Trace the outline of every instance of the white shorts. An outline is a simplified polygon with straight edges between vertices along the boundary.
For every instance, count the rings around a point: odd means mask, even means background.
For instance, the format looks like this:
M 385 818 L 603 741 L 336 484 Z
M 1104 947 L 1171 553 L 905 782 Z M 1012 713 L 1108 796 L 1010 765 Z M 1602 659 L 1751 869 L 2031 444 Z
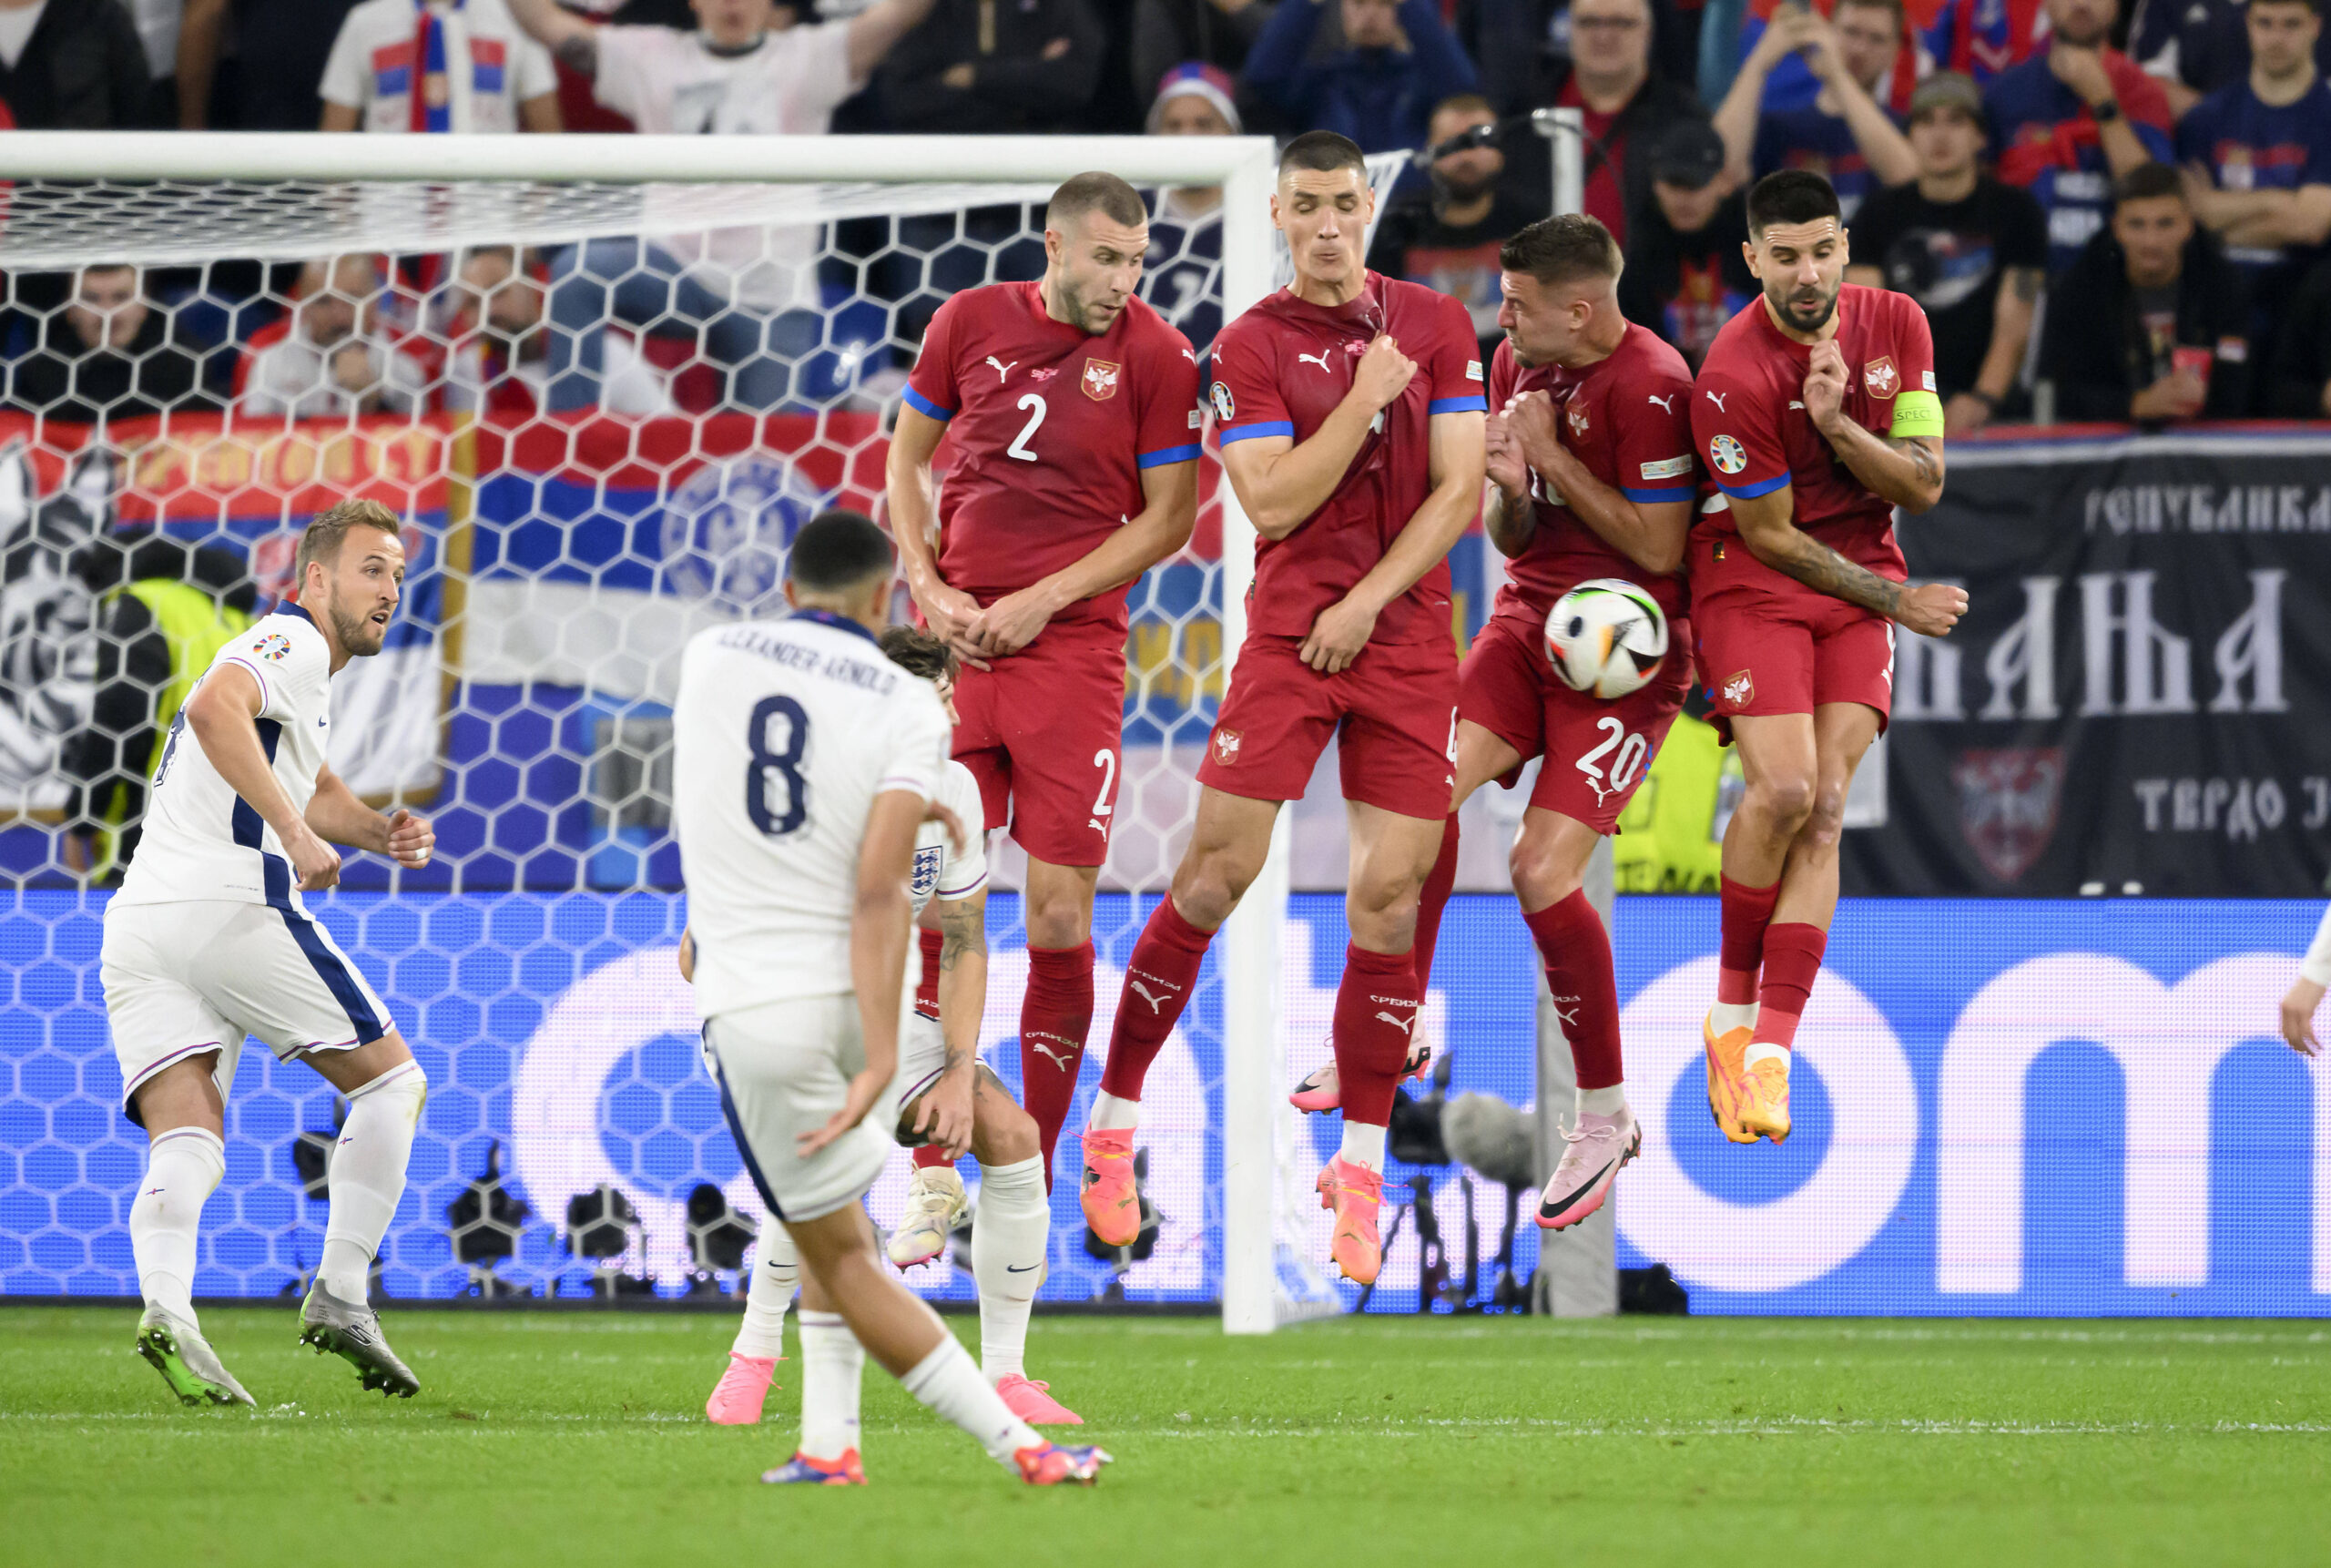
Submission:
M 705 1026 L 706 1061 L 720 1089 L 723 1108 L 741 1156 L 766 1206 L 780 1220 L 810 1221 L 861 1199 L 888 1162 L 897 1104 L 888 1092 L 860 1125 L 806 1160 L 798 1153 L 799 1137 L 823 1126 L 846 1103 L 850 1080 L 866 1065 L 856 996 L 844 993 L 771 1003 L 723 1014 Z
M 282 1061 L 316 1050 L 347 1050 L 382 1037 L 395 1027 L 382 1000 L 325 929 L 297 911 L 242 901 L 211 901 L 125 905 L 116 901 L 105 914 L 100 972 L 114 1047 L 122 1075 L 125 1111 L 137 1122 L 133 1092 L 170 1063 L 210 1050 L 219 1053 L 214 1078 L 226 1100 L 244 1035 L 256 1036 Z

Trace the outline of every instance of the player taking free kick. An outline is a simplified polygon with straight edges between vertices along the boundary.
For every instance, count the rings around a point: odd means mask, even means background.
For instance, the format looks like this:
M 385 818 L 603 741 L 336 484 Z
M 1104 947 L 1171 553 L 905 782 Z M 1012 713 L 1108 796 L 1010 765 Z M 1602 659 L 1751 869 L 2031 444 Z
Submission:
M 1130 957 L 1099 1096 L 1084 1135 L 1084 1213 L 1102 1241 L 1124 1246 L 1137 1231 L 1133 1141 L 1145 1075 L 1185 1009 L 1208 943 L 1262 867 L 1281 803 L 1300 798 L 1323 748 L 1336 735 L 1349 825 L 1349 946 L 1332 1021 L 1344 1121 L 1341 1149 L 1318 1177 L 1322 1202 L 1336 1213 L 1330 1255 L 1349 1279 L 1372 1282 L 1381 1259 L 1377 1223 L 1388 1117 L 1411 1040 L 1420 994 L 1410 955 L 1418 899 L 1450 809 L 1458 689 L 1447 553 L 1478 511 L 1483 477 L 1483 395 L 1478 348 L 1463 305 L 1430 289 L 1369 273 L 1361 262 L 1372 199 L 1360 148 L 1332 132 L 1298 136 L 1282 152 L 1271 213 L 1292 249 L 1295 280 L 1225 328 L 1213 345 L 1213 399 L 1225 471 L 1259 537 L 1247 631 L 1198 777 L 1203 787 L 1191 843 Z
M 1127 586 L 1187 541 L 1195 520 L 1199 431 L 1197 363 L 1186 340 L 1135 294 L 1148 233 L 1140 194 L 1113 174 L 1085 173 L 1061 185 L 1046 208 L 1046 270 L 1041 281 L 995 284 L 954 294 L 934 315 L 907 386 L 887 460 L 887 501 L 910 587 L 924 620 L 964 661 L 952 754 L 980 779 L 989 828 L 1007 825 L 1029 857 L 1023 906 L 1030 965 L 1019 1032 L 1023 1095 L 1039 1127 L 1047 1189 L 1056 1140 L 1073 1101 L 1094 1011 L 1092 921 L 1097 871 L 1106 857 L 1120 779 Z M 952 460 L 933 516 L 931 461 L 945 435 Z
M 1838 894 L 1837 849 L 1847 784 L 1890 710 L 1895 622 L 1921 636 L 1945 636 L 1967 609 L 1966 593 L 1948 584 L 1911 585 L 1892 526 L 1894 508 L 1924 514 L 1943 493 L 1943 417 L 1935 388 L 1930 329 L 1909 296 L 1841 282 L 1849 253 L 1835 190 L 1819 174 L 1784 170 L 1760 180 L 1748 196 L 1746 258 L 1763 291 L 1718 332 L 1692 394 L 1694 434 L 1726 504 L 1705 514 L 1693 542 L 1691 570 L 1699 664 L 1715 714 L 1739 748 L 1746 789 L 1723 842 L 1719 993 L 1703 1028 L 1710 1110 L 1730 1141 L 1784 1140 L 1791 1128 L 1787 1076 L 1794 1035 L 1820 965 Z
M 836 1331 L 813 1348 L 818 1375 L 805 1383 L 804 1432 L 854 1433 L 863 1346 L 921 1402 L 975 1438 L 993 1459 L 1033 1484 L 1093 1481 L 1107 1454 L 1053 1446 L 1013 1412 L 933 1312 L 883 1270 L 861 1200 L 889 1156 L 901 1017 L 908 998 L 910 891 L 918 832 L 942 787 L 951 728 L 934 687 L 886 660 L 875 639 L 886 618 L 894 565 L 889 542 L 870 518 L 829 511 L 801 528 L 788 557 L 788 618 L 707 628 L 686 647 L 675 708 L 674 807 L 696 952 L 694 982 L 705 1023 L 705 1053 L 743 1161 L 772 1217 L 789 1235 L 800 1259 L 804 1325 L 816 1314 Z M 827 1484 L 864 1481 L 855 1445 L 833 1454 L 802 1453 L 764 1480 Z
M 329 1166 L 330 1217 L 315 1281 L 302 1304 L 300 1341 L 351 1361 L 366 1389 L 410 1398 L 419 1382 L 388 1346 L 368 1300 L 370 1268 L 400 1200 L 427 1081 L 378 996 L 325 929 L 310 919 L 300 894 L 334 886 L 342 864 L 332 842 L 372 850 L 414 869 L 427 864 L 435 836 L 426 821 L 401 809 L 388 817 L 366 806 L 327 765 L 330 680 L 353 658 L 378 654 L 400 597 L 405 565 L 398 515 L 376 502 L 351 499 L 312 519 L 294 558 L 298 603 L 287 602 L 220 649 L 178 713 L 166 742 L 139 846 L 106 914 L 100 971 L 127 1115 L 149 1135 L 149 1158 L 127 1225 L 145 1304 L 137 1346 L 186 1404 L 253 1403 L 200 1335 L 191 1302 L 201 1209 L 224 1176 L 223 1113 L 245 1034 L 256 1036 L 281 1060 L 304 1060 L 350 1102 Z
M 1575 1057 L 1578 1091 L 1573 1129 L 1538 1207 L 1539 1224 L 1559 1229 L 1594 1213 L 1642 1136 L 1625 1100 L 1615 981 L 1608 933 L 1581 886 L 1587 861 L 1641 783 L 1687 692 L 1692 665 L 1682 565 L 1696 492 L 1687 366 L 1674 349 L 1618 311 L 1619 249 L 1595 219 L 1574 214 L 1530 224 L 1501 248 L 1503 331 L 1489 376 L 1487 533 L 1508 562 L 1508 581 L 1461 666 L 1455 799 L 1420 907 L 1415 951 L 1420 990 L 1427 989 L 1439 924 L 1454 881 L 1460 830 L 1454 809 L 1489 780 L 1510 775 L 1533 756 L 1544 758 L 1510 858 L 1513 887 Z M 1614 701 L 1575 690 L 1555 677 L 1545 649 L 1545 620 L 1555 601 L 1582 582 L 1603 577 L 1634 581 L 1656 600 L 1670 626 L 1667 659 L 1648 685 Z M 1308 1109 L 1331 1095 L 1307 1084 L 1295 1102 Z

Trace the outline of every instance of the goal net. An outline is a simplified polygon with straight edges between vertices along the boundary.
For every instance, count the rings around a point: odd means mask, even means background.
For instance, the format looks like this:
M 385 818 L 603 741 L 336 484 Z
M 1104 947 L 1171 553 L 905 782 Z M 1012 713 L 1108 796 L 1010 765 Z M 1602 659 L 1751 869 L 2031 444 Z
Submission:
M 386 649 L 336 679 L 331 765 L 364 795 L 433 816 L 438 859 L 419 873 L 357 855 L 316 910 L 384 995 L 433 1081 L 407 1194 L 381 1259 L 390 1294 L 697 1288 L 733 1278 L 759 1207 L 697 1060 L 694 1002 L 673 965 L 686 910 L 669 816 L 669 708 L 681 646 L 701 626 L 775 612 L 791 530 L 830 504 L 880 512 L 885 432 L 926 321 L 952 291 L 1043 271 L 1042 201 L 1063 178 L 1101 167 L 1142 185 L 1155 212 L 1145 293 L 1198 342 L 1286 275 L 1267 209 L 1273 153 L 1267 140 L 15 136 L 0 204 L 0 268 L 10 282 L 9 396 L 1 415 L 0 871 L 12 886 L 3 954 L 17 983 L 0 1017 L 0 1291 L 134 1294 L 125 1218 L 143 1141 L 122 1116 L 96 967 L 104 891 L 133 844 L 156 737 L 219 641 L 283 593 L 306 519 L 345 495 L 375 496 L 402 514 L 412 575 Z M 1326 1232 L 1308 1187 L 1318 1156 L 1285 1101 L 1286 1084 L 1326 1057 L 1330 996 L 1310 976 L 1343 932 L 1289 921 L 1284 834 L 1278 853 L 1210 959 L 1193 1005 L 1149 1081 L 1146 1184 L 1161 1222 L 1132 1257 L 1088 1253 L 1065 1138 L 1046 1297 L 1223 1302 L 1227 1324 L 1246 1331 L 1350 1301 L 1320 1273 Z M 1133 590 L 1119 818 L 1095 921 L 1097 1013 L 1073 1133 L 1096 1084 L 1126 954 L 1181 852 L 1196 808 L 1195 769 L 1240 634 L 1254 545 L 1208 449 L 1196 537 Z M 229 1173 L 209 1213 L 198 1293 L 275 1295 L 316 1264 L 335 1101 L 316 1077 L 247 1044 L 229 1118 Z M 1017 1089 L 1020 856 L 1002 835 L 986 1038 L 995 1067 Z M 907 1277 L 932 1296 L 968 1296 L 968 1276 L 942 1259 Z M 877 1221 L 896 1219 L 906 1178 L 901 1157 L 873 1196 Z M 1398 156 L 1370 165 L 1380 198 L 1398 174 Z

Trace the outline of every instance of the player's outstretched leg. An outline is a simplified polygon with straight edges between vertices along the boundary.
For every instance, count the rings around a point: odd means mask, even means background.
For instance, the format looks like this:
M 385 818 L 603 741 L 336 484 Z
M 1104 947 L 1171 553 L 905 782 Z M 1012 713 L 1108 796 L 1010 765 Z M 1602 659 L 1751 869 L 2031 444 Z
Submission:
M 940 1147 L 925 1144 L 914 1149 L 905 1211 L 899 1227 L 891 1233 L 886 1249 L 892 1265 L 903 1271 L 940 1256 L 946 1248 L 950 1236 L 969 1212 L 969 1204 L 960 1175 Z
M 1031 1380 L 1024 1372 L 1025 1345 L 1033 1300 L 1044 1278 L 1050 1217 L 1035 1124 L 982 1066 L 975 1084 L 973 1148 L 982 1168 L 978 1212 L 972 1245 L 972 1268 L 980 1300 L 982 1370 L 1014 1414 L 1032 1424 L 1082 1424 L 1082 1418 L 1051 1397 L 1048 1383 Z
M 857 1340 L 921 1403 L 975 1439 L 992 1458 L 1031 1484 L 1092 1483 L 1111 1456 L 1099 1448 L 1050 1444 L 1010 1409 L 932 1310 L 882 1269 L 874 1248 L 871 1225 L 861 1207 L 854 1202 L 814 1219 L 787 1222 L 802 1257 L 806 1278 L 818 1280 L 822 1299 L 830 1299 Z
M 1083 1139 L 1084 1170 L 1079 1200 L 1093 1234 L 1110 1246 L 1129 1246 L 1138 1235 L 1139 1213 L 1134 1170 L 1134 1138 L 1146 1073 L 1170 1037 L 1193 993 L 1207 947 L 1262 867 L 1280 802 L 1236 796 L 1204 786 L 1191 839 L 1166 897 L 1155 908 L 1128 960 L 1099 1093 Z
M 388 1345 L 369 1298 L 369 1271 L 403 1190 L 414 1131 L 426 1097 L 426 1075 L 394 1032 L 348 1052 L 310 1054 L 310 1062 L 347 1095 L 351 1105 L 331 1163 L 328 1181 L 330 1217 L 317 1278 L 301 1307 L 300 1342 L 346 1359 L 357 1369 L 362 1388 L 408 1399 L 419 1390 L 418 1379 Z
M 772 1217 L 764 1224 L 757 1245 L 755 1263 L 748 1278 L 746 1307 L 724 1370 L 706 1405 L 707 1418 L 715 1424 L 756 1424 L 761 1420 L 766 1398 L 773 1386 L 774 1368 L 782 1356 L 784 1318 L 795 1294 L 799 1273 L 799 1259 L 792 1240 L 780 1223 Z
M 1536 1217 L 1539 1226 L 1558 1229 L 1581 1222 L 1602 1207 L 1619 1171 L 1640 1153 L 1641 1131 L 1625 1098 L 1615 978 L 1608 931 L 1580 884 L 1600 837 L 1593 826 L 1556 811 L 1532 807 L 1511 856 L 1512 876 L 1526 924 L 1543 964 L 1550 995 L 1573 1054 L 1577 1086 L 1573 1120 L 1562 1156 L 1541 1196 Z
M 1098 868 L 1058 865 L 1030 857 L 1025 898 L 1029 971 L 1019 1022 L 1023 1092 L 1027 1111 L 1038 1126 L 1047 1191 L 1056 1143 L 1074 1101 L 1094 1008 L 1094 972 L 1095 955 L 1091 938 L 1091 921 Z
M 144 1308 L 137 1329 L 137 1348 L 185 1405 L 253 1405 L 253 1400 L 220 1361 L 199 1330 L 191 1300 L 201 1208 L 224 1175 L 223 1142 L 217 1132 L 200 1125 L 168 1125 L 152 1136 L 144 1176 L 127 1222 Z M 173 1090 L 217 1102 L 209 1076 L 212 1055 L 176 1064 L 141 1087 L 140 1105 L 149 1122 L 159 1123 Z

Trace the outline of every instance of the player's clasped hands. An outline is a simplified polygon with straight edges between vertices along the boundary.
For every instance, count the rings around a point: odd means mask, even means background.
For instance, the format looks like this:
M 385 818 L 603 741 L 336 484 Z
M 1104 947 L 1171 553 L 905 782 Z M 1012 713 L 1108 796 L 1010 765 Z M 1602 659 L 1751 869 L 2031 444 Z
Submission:
M 1519 447 L 1525 466 L 1543 473 L 1556 465 L 1566 452 L 1561 439 L 1561 421 L 1551 398 L 1542 389 L 1521 392 L 1509 400 L 1505 412 L 1506 426 Z
M 1527 494 L 1531 484 L 1530 471 L 1518 435 L 1513 432 L 1506 407 L 1490 412 L 1485 424 L 1485 452 L 1487 477 L 1508 495 Z
M 1048 624 L 1053 613 L 1036 586 L 1005 596 L 983 609 L 979 609 L 962 633 L 962 638 L 980 652 L 993 657 L 1015 653 L 1033 640 Z
M 1298 657 L 1307 667 L 1324 674 L 1337 674 L 1349 667 L 1366 647 L 1380 611 L 1348 596 L 1320 613 L 1298 649 Z
M 983 671 L 991 667 L 982 657 L 985 650 L 971 636 L 971 628 L 984 612 L 975 598 L 936 579 L 911 585 L 913 597 L 927 626 L 934 635 L 945 639 L 955 655 L 965 663 Z
M 1352 391 L 1377 412 L 1399 398 L 1417 372 L 1417 363 L 1403 353 L 1389 334 L 1379 333 L 1361 355 L 1355 368 Z
M 400 807 L 389 819 L 386 849 L 388 855 L 408 869 L 418 869 L 427 866 L 432 857 L 436 837 L 429 820 Z

